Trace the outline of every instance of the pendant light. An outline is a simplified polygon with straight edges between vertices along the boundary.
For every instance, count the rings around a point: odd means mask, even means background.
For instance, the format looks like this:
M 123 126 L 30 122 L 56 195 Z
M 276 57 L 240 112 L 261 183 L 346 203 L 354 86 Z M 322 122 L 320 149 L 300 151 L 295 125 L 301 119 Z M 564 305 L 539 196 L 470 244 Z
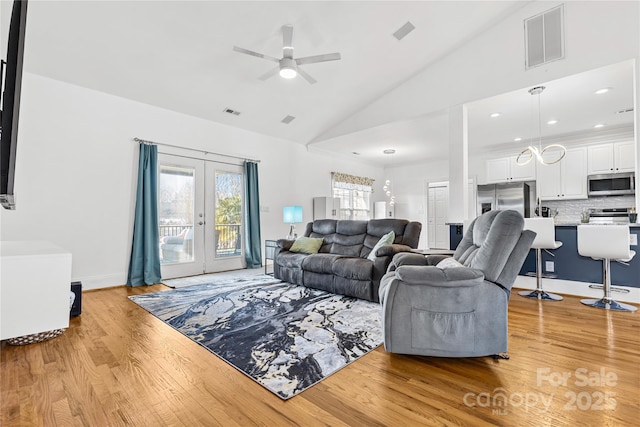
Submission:
M 395 203 L 395 197 L 393 194 L 393 184 L 392 179 L 386 179 L 383 188 L 383 192 L 384 190 L 386 196 L 389 197 L 389 205 L 394 207 Z M 382 152 L 386 155 L 391 155 L 391 174 L 393 169 L 393 156 L 397 150 L 394 149 L 386 149 Z
M 529 90 L 529 93 L 533 96 L 537 96 L 538 110 L 538 116 L 537 120 L 538 128 L 538 148 L 534 144 L 533 136 L 531 138 L 530 145 L 517 156 L 516 163 L 519 165 L 525 165 L 531 161 L 535 157 L 542 165 L 549 165 L 557 163 L 566 155 L 566 149 L 563 145 L 557 144 L 551 144 L 543 148 L 542 147 L 542 132 L 541 109 L 541 95 L 545 88 L 544 86 L 537 86 Z M 548 151 L 551 153 L 555 150 L 559 152 L 550 157 L 548 154 L 546 161 L 543 154 Z

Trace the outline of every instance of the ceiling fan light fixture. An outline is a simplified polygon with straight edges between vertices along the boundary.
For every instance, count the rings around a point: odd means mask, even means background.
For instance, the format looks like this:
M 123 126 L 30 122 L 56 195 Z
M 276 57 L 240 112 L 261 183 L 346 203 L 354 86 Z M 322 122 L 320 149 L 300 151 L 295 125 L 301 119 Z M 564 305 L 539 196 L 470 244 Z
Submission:
M 297 75 L 297 65 L 293 59 L 289 58 L 284 58 L 280 60 L 280 68 L 279 75 L 284 78 L 289 79 L 295 78 Z
M 282 77 L 286 79 L 290 79 L 294 78 L 298 75 L 297 74 L 296 70 L 291 68 L 285 67 L 284 67 L 280 69 L 279 74 Z

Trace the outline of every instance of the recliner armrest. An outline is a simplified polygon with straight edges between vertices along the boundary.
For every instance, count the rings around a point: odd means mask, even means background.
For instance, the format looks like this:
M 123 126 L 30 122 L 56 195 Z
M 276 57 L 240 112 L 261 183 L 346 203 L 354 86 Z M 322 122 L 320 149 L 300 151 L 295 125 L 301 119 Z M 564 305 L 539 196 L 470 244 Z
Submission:
M 397 268 L 395 272 L 396 278 L 409 285 L 425 285 L 439 287 L 474 287 L 484 282 L 484 275 L 482 271 L 466 267 L 442 269 L 434 266 L 418 266 L 406 265 Z

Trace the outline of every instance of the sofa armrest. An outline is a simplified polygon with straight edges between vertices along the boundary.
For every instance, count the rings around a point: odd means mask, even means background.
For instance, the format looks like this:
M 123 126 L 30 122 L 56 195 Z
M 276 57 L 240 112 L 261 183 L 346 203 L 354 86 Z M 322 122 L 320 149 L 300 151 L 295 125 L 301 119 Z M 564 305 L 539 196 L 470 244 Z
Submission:
M 442 269 L 434 266 L 416 266 L 406 265 L 397 268 L 395 272 L 396 278 L 409 285 L 423 285 L 439 287 L 474 287 L 484 282 L 484 275 L 482 271 L 466 267 Z
M 294 240 L 282 239 L 278 239 L 276 242 L 277 246 L 282 249 L 288 251 L 292 246 L 294 242 Z
M 405 252 L 409 252 L 413 249 L 407 245 L 399 244 L 393 244 L 389 245 L 384 245 L 379 248 L 376 253 L 376 256 L 392 256 L 399 253 Z

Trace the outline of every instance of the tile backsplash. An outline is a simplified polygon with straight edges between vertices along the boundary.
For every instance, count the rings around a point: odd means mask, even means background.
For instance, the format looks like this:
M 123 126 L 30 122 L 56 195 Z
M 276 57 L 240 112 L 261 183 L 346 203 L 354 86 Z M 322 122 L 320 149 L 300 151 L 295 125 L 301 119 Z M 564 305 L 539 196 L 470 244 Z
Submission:
M 542 205 L 559 210 L 556 218 L 556 222 L 580 222 L 580 216 L 582 211 L 586 208 L 629 208 L 635 206 L 635 196 L 607 196 L 603 197 L 592 197 L 582 200 L 565 200 L 543 201 Z

